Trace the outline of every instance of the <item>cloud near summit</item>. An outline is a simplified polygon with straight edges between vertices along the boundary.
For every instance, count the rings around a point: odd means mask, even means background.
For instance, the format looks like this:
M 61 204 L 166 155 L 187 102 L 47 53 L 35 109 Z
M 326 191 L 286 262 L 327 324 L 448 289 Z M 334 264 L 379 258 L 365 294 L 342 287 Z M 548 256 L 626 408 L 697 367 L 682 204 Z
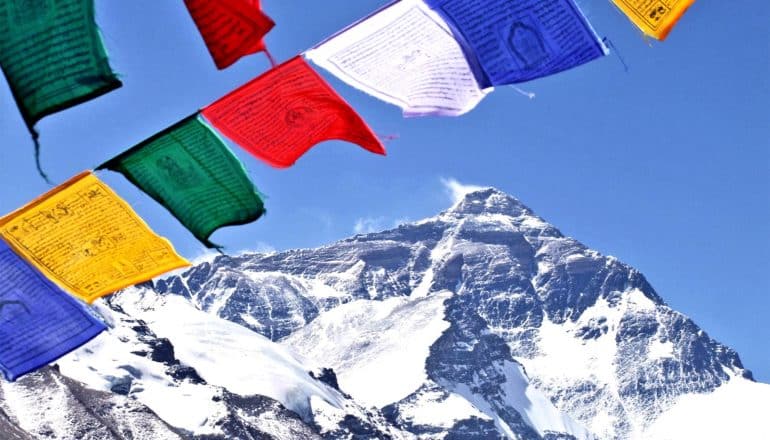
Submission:
M 453 203 L 457 203 L 468 193 L 481 190 L 487 187 L 461 183 L 457 179 L 449 177 L 451 178 L 441 178 L 440 180 L 444 188 L 445 193 Z

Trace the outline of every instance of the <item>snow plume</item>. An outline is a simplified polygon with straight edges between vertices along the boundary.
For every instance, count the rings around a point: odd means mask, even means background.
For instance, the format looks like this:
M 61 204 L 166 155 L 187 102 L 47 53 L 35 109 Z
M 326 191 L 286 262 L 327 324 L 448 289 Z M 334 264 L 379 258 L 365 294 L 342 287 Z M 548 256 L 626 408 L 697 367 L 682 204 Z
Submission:
M 451 178 L 442 178 L 440 179 L 443 186 L 445 194 L 449 197 L 453 204 L 460 201 L 463 197 L 469 193 L 484 189 L 486 187 L 468 184 L 464 184 L 455 179 L 450 177 Z
M 356 220 L 353 230 L 355 234 L 367 234 L 371 233 L 378 232 L 386 228 L 386 221 L 384 217 L 363 217 Z
M 353 227 L 353 232 L 356 234 L 369 234 L 379 232 L 391 228 L 395 228 L 402 224 L 406 223 L 410 220 L 405 217 L 401 217 L 394 220 L 390 220 L 384 217 L 362 217 L 357 219 Z

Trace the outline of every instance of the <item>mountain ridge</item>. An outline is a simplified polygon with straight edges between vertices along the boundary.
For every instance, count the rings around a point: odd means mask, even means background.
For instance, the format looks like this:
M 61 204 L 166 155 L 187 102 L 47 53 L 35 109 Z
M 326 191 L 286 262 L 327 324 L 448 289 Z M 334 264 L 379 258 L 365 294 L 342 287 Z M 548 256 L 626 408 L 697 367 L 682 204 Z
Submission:
M 603 360 L 604 383 L 593 391 L 600 402 L 614 402 L 618 420 L 598 429 L 606 434 L 639 432 L 670 404 L 668 400 L 688 391 L 710 392 L 733 376 L 753 379 L 734 351 L 714 341 L 685 316 L 671 309 L 640 272 L 612 257 L 604 256 L 564 234 L 541 218 L 519 200 L 491 187 L 469 193 L 439 215 L 378 233 L 361 234 L 315 249 L 291 250 L 269 254 L 244 254 L 232 259 L 218 256 L 203 274 L 195 271 L 188 273 L 193 283 L 186 287 L 179 277 L 155 283 L 158 290 L 188 296 L 206 311 L 208 299 L 195 296 L 201 281 L 219 283 L 234 266 L 241 281 L 254 274 L 261 283 L 291 285 L 291 297 L 302 300 L 295 310 L 290 302 L 269 304 L 275 312 L 269 318 L 237 308 L 239 295 L 263 294 L 267 305 L 274 296 L 247 282 L 234 291 L 215 313 L 280 340 L 331 308 L 352 300 L 381 300 L 396 296 L 424 296 L 440 290 L 459 291 L 457 301 L 478 310 L 493 332 L 503 338 L 528 372 L 542 361 L 527 358 L 537 352 L 538 328 L 544 324 L 567 326 L 584 341 L 603 340 L 609 331 L 622 347 L 604 347 L 629 356 L 656 351 L 650 363 L 660 374 L 649 378 L 642 367 L 610 371 L 615 353 Z M 608 324 L 605 315 L 580 321 L 581 316 L 598 304 L 614 314 L 614 321 Z M 681 362 L 667 352 L 676 338 L 688 362 Z M 565 390 L 554 390 L 549 396 L 570 412 L 572 403 L 561 401 Z M 553 374 L 532 379 L 539 387 L 555 386 Z M 649 395 L 662 394 L 672 382 L 679 389 L 664 399 L 648 399 Z M 633 423 L 625 414 L 627 404 L 638 413 Z M 591 409 L 584 406 L 583 420 L 596 419 Z M 597 386 L 590 381 L 572 384 L 578 389 Z M 618 381 L 616 376 L 624 376 L 619 388 L 610 390 L 605 387 Z M 590 370 L 591 359 L 583 359 L 585 371 Z M 627 317 L 619 308 L 635 312 Z M 650 404 L 654 408 L 649 415 L 644 408 Z
M 290 438 L 298 432 L 309 438 L 528 439 L 624 439 L 683 438 L 673 420 L 697 419 L 697 412 L 727 414 L 745 422 L 726 431 L 714 421 L 698 421 L 701 431 L 718 436 L 765 432 L 741 395 L 770 404 L 770 387 L 755 382 L 735 351 L 713 339 L 686 316 L 670 308 L 641 273 L 614 257 L 606 256 L 561 233 L 518 200 L 492 187 L 468 193 L 439 215 L 380 232 L 361 234 L 318 248 L 214 257 L 189 269 L 125 291 L 96 304 L 102 316 L 111 317 L 110 345 L 96 341 L 61 361 L 62 371 L 90 386 L 150 405 L 186 429 L 177 435 L 195 437 L 195 429 L 211 438 L 224 438 L 226 424 L 256 438 Z M 224 406 L 198 401 L 198 418 L 165 410 L 150 391 L 159 384 L 183 395 L 229 396 Z M 291 370 L 294 392 L 278 392 L 267 385 Z M 249 360 L 259 367 L 254 378 L 231 365 L 250 351 Z M 730 395 L 731 409 L 709 397 Z M 239 340 L 259 349 L 239 349 Z M 250 386 L 231 381 L 234 374 Z M 0 410 L 13 409 L 0 400 Z

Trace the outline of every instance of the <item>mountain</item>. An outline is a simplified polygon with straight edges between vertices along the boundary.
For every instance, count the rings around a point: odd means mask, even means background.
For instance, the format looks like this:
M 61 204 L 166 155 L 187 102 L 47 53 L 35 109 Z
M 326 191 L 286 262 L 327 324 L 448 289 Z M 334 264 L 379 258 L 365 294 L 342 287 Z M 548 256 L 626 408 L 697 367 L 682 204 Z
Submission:
M 716 341 L 685 316 L 671 309 L 640 272 L 565 236 L 514 198 L 490 188 L 473 192 L 437 216 L 379 233 L 360 235 L 321 248 L 212 258 L 184 272 L 121 292 L 97 303 L 96 310 L 110 326 L 109 331 L 47 369 L 0 388 L 0 430 L 9 438 L 147 438 L 548 439 L 661 439 L 770 437 L 761 415 L 770 402 L 770 386 L 755 382 L 734 351 Z
M 288 350 L 260 335 L 240 326 L 199 311 L 181 297 L 157 295 L 152 289 L 130 289 L 97 305 L 97 310 L 111 329 L 85 346 L 58 361 L 56 367 L 30 375 L 13 384 L 4 383 L 0 395 L 0 409 L 14 428 L 36 438 L 61 438 L 210 439 L 227 438 L 252 439 L 321 438 L 320 428 L 328 438 L 372 432 L 378 438 L 402 438 L 406 436 L 392 429 L 377 411 L 364 409 L 324 380 L 333 373 L 312 366 Z M 50 403 L 40 406 L 41 395 Z

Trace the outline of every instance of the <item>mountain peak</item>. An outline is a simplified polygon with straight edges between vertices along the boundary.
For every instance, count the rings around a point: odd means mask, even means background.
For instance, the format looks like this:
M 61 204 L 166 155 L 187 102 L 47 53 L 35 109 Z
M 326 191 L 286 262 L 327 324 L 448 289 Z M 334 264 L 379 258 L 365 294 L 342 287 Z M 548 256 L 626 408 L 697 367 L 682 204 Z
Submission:
M 532 211 L 525 205 L 517 199 L 502 191 L 493 187 L 487 187 L 468 192 L 459 199 L 446 213 L 450 214 L 461 215 L 500 214 L 516 217 L 523 215 L 533 215 Z

